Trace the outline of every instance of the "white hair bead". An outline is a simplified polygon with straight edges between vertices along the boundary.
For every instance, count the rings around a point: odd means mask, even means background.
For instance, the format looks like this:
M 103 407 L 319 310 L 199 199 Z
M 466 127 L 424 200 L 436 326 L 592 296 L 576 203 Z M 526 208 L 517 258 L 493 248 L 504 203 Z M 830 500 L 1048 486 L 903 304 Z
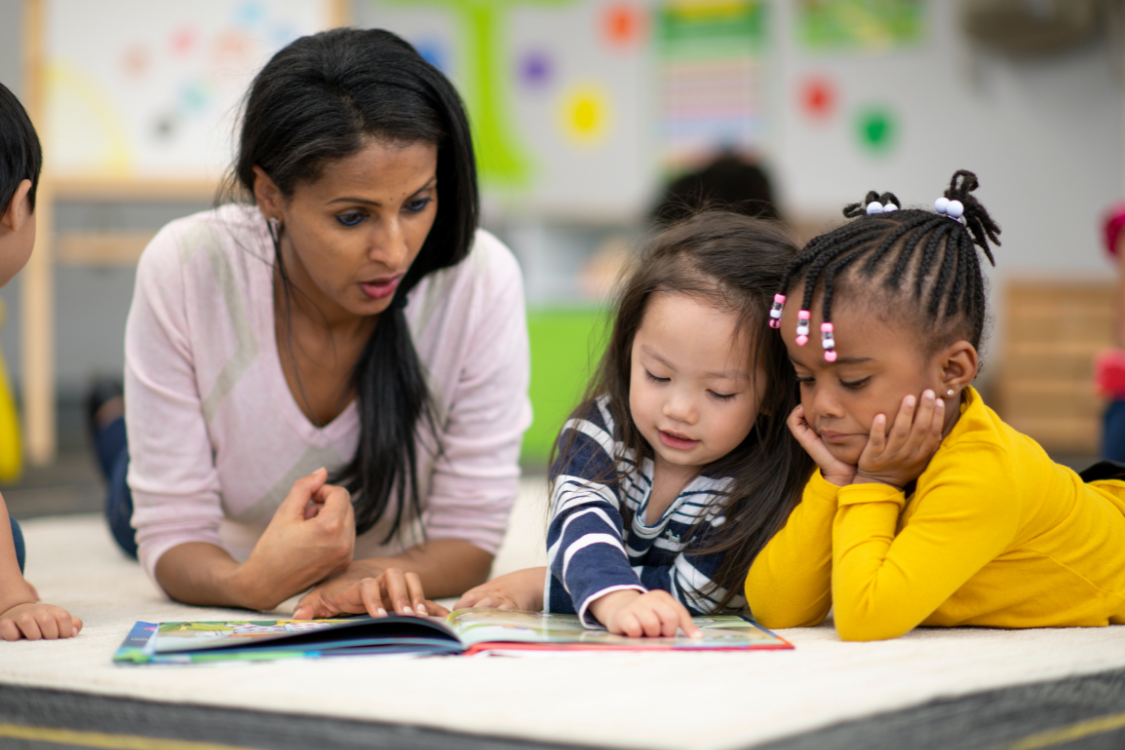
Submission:
M 950 216 L 954 218 L 960 218 L 964 212 L 964 205 L 958 200 L 950 200 L 948 204 L 947 213 Z
M 890 213 L 898 210 L 898 206 L 888 201 L 883 208 L 883 213 Z
M 937 199 L 934 204 L 935 209 L 938 213 L 945 214 L 947 213 L 950 202 L 948 198 L 942 196 Z
M 866 207 L 866 212 L 868 215 L 884 213 L 884 207 L 879 201 L 873 201 L 868 203 Z

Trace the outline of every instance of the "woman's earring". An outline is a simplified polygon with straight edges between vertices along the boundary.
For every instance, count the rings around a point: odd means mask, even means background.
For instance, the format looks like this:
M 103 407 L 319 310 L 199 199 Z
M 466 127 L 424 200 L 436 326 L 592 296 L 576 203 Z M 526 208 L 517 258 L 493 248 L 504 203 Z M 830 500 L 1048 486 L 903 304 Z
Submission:
M 954 389 L 951 388 L 947 389 L 946 394 L 945 394 L 947 398 L 952 398 L 955 394 L 955 393 Z

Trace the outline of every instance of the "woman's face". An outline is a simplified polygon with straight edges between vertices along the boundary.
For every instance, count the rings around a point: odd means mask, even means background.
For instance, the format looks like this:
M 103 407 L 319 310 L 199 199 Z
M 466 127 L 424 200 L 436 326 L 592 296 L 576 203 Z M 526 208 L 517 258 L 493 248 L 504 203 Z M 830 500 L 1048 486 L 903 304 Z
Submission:
M 255 190 L 263 215 L 282 220 L 281 251 L 290 279 L 331 323 L 379 314 L 388 308 L 401 281 L 418 254 L 431 229 L 437 213 L 437 145 L 428 142 L 396 143 L 372 139 L 357 153 L 325 166 L 318 181 L 298 184 L 289 198 L 268 193 L 273 184 L 259 169 Z

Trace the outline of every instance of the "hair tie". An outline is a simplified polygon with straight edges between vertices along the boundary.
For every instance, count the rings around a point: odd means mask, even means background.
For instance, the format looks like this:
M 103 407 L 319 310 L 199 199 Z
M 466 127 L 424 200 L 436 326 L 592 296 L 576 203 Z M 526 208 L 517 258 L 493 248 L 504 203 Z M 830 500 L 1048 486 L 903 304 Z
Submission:
M 783 294 L 777 293 L 774 298 L 770 313 L 769 327 L 774 328 L 780 328 L 780 319 L 782 315 L 783 307 L 787 297 Z
M 964 206 L 962 202 L 955 199 L 951 200 L 944 196 L 937 198 L 934 204 L 935 209 L 938 213 L 949 217 L 956 220 L 961 220 L 964 213 Z

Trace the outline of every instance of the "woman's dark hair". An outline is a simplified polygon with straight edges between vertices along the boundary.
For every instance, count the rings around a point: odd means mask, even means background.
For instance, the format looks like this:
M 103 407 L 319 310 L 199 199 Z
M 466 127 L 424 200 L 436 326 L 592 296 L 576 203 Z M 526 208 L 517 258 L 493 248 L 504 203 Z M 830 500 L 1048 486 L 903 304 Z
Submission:
M 995 266 L 989 242 L 999 246 L 999 227 L 972 193 L 979 185 L 976 175 L 962 169 L 953 175 L 944 199 L 959 202 L 963 217 L 917 209 L 866 212 L 871 203 L 898 208 L 902 205 L 894 194 L 869 192 L 864 202 L 847 205 L 844 215 L 855 220 L 811 240 L 792 263 L 779 288 L 785 293 L 804 283 L 801 310 L 810 310 L 817 290 L 821 289 L 823 321 L 830 322 L 833 302 L 842 290 L 854 299 L 879 306 L 880 312 L 900 318 L 905 315 L 926 337 L 928 351 L 936 351 L 956 340 L 967 340 L 979 351 L 986 319 L 986 290 L 977 253 L 978 246 Z
M 37 188 L 42 164 L 42 152 L 40 142 L 28 115 L 16 96 L 0 83 L 0 213 L 6 211 L 21 182 L 26 179 L 32 183 L 28 196 L 31 210 L 34 211 Z
M 298 39 L 277 53 L 256 76 L 244 105 L 239 152 L 227 190 L 240 189 L 252 200 L 255 166 L 260 167 L 288 199 L 298 184 L 316 182 L 331 164 L 363 150 L 373 139 L 394 143 L 431 143 L 437 146 L 437 182 L 441 195 L 433 227 L 398 288 L 392 305 L 382 314 L 355 367 L 353 377 L 361 424 L 358 446 L 354 458 L 332 478 L 353 493 L 357 534 L 369 530 L 381 519 L 395 497 L 397 505 L 387 541 L 401 530 L 405 511 L 417 516 L 420 511 L 416 439 L 424 421 L 434 428 L 424 370 L 417 356 L 404 314 L 406 296 L 428 273 L 460 263 L 468 254 L 478 223 L 479 206 L 475 165 L 468 122 L 462 102 L 450 82 L 403 40 L 388 31 L 341 28 Z M 293 290 L 279 251 L 275 255 L 289 306 Z M 275 250 L 281 235 L 274 234 Z
M 601 395 L 609 395 L 608 406 L 623 453 L 615 457 L 620 471 L 633 464 L 627 455 L 652 457 L 653 451 L 632 420 L 629 408 L 632 345 L 654 293 L 688 294 L 737 316 L 736 334 L 751 340 L 752 361 L 748 364 L 753 377 L 764 371 L 766 381 L 752 384 L 763 391 L 759 412 L 748 437 L 734 450 L 703 469 L 707 475 L 733 478 L 722 502 L 726 522 L 716 528 L 699 521 L 688 536 L 688 554 L 725 554 L 706 594 L 726 589 L 716 610 L 721 611 L 743 590 L 746 574 L 759 551 L 786 522 L 814 466 L 786 427 L 786 419 L 799 402 L 794 372 L 780 337 L 764 334 L 772 297 L 796 251 L 791 241 L 773 223 L 724 211 L 707 211 L 662 231 L 648 243 L 642 258 L 620 289 L 607 348 L 578 412 L 587 413 Z M 568 441 L 562 442 L 551 459 L 570 454 Z M 613 483 L 615 477 L 598 478 Z

